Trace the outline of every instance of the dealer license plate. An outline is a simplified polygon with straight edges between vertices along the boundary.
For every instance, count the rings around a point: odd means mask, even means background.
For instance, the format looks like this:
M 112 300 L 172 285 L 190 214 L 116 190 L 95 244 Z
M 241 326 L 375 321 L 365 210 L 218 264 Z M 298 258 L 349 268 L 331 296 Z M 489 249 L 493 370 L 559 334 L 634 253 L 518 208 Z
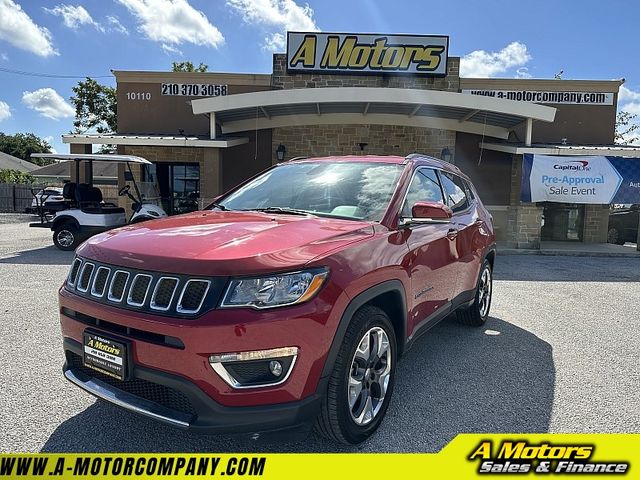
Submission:
M 127 369 L 127 346 L 124 342 L 119 342 L 101 335 L 90 332 L 84 332 L 84 353 L 83 357 L 85 366 L 120 380 L 125 380 Z

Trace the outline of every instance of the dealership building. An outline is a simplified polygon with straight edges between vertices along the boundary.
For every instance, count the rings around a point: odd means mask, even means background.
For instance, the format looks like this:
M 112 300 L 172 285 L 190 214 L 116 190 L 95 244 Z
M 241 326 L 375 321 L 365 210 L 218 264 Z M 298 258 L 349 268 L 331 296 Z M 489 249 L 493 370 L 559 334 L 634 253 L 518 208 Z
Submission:
M 449 160 L 470 176 L 483 200 L 494 216 L 498 240 L 513 248 L 539 248 L 541 241 L 607 242 L 609 203 L 640 203 L 640 178 L 637 189 L 625 191 L 627 202 L 618 202 L 617 192 L 628 179 L 615 171 L 607 159 L 614 157 L 622 162 L 640 157 L 640 148 L 613 145 L 619 81 L 591 80 L 460 78 L 460 58 L 448 56 L 448 36 L 305 33 L 288 33 L 287 54 L 274 54 L 272 74 L 113 71 L 117 81 L 118 131 L 107 134 L 63 135 L 72 153 L 89 153 L 96 144 L 117 145 L 118 153 L 142 156 L 154 164 L 133 172 L 141 181 L 156 181 L 164 208 L 174 214 L 206 204 L 218 195 L 272 165 L 296 157 L 338 155 L 405 155 L 418 152 Z M 119 184 L 124 185 L 124 167 L 120 167 Z

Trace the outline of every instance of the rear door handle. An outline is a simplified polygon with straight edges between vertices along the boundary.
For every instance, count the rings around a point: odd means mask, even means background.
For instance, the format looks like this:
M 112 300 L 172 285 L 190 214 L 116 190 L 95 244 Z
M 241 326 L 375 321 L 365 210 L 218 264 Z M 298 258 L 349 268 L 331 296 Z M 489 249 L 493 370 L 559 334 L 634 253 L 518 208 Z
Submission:
M 449 240 L 455 240 L 458 234 L 458 230 L 451 228 L 453 229 L 449 229 L 446 235 Z

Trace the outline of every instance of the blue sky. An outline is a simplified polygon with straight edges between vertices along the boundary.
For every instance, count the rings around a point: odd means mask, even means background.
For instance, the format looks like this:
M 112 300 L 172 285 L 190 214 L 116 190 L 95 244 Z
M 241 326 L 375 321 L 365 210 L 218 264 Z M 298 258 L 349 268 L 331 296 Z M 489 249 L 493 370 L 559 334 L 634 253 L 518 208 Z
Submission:
M 640 115 L 640 66 L 635 31 L 640 13 L 640 2 L 609 1 L 551 1 L 519 2 L 498 0 L 458 1 L 396 0 L 392 1 L 328 0 L 303 2 L 299 0 L 84 0 L 45 1 L 35 0 L 0 0 L 0 131 L 11 133 L 31 131 L 49 140 L 57 151 L 66 152 L 69 148 L 61 143 L 60 136 L 72 128 L 73 112 L 68 102 L 72 86 L 79 80 L 11 74 L 1 70 L 7 69 L 55 75 L 103 76 L 101 83 L 115 84 L 109 70 L 168 70 L 172 61 L 189 60 L 208 64 L 211 71 L 270 73 L 272 51 L 284 51 L 282 40 L 287 29 L 355 32 L 445 34 L 450 35 L 450 55 L 463 57 L 463 75 L 472 76 L 551 78 L 562 69 L 565 79 L 610 79 L 624 77 L 627 81 L 622 90 L 618 107 Z

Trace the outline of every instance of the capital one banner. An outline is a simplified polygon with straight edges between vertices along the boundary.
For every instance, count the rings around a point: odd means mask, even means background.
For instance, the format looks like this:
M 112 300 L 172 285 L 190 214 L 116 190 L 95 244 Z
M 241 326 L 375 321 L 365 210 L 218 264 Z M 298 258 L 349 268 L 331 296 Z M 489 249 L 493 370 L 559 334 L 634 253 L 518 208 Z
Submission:
M 640 203 L 640 158 L 593 156 L 558 156 L 531 154 L 525 154 L 523 162 L 521 200 L 525 202 L 548 202 L 598 204 L 619 204 Z

